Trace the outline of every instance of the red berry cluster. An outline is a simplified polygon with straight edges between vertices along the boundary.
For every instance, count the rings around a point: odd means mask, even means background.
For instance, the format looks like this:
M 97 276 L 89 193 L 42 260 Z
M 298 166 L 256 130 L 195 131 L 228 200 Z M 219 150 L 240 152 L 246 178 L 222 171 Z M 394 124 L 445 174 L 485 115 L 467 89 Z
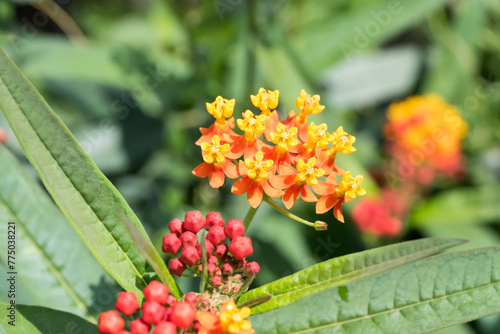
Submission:
M 242 274 L 247 276 L 257 274 L 261 267 L 255 262 L 247 262 L 246 258 L 253 253 L 251 238 L 244 236 L 245 231 L 242 221 L 235 219 L 230 219 L 226 225 L 219 212 L 211 212 L 204 218 L 200 211 L 185 213 L 184 222 L 177 218 L 169 222 L 169 228 L 172 233 L 164 236 L 162 247 L 163 252 L 175 255 L 169 262 L 169 269 L 171 274 L 179 276 L 188 268 L 199 275 L 203 269 L 201 261 L 201 244 L 198 239 L 197 233 L 204 229 L 208 231 L 205 242 L 209 280 L 212 288 L 219 288 L 222 292 L 233 294 L 238 291 L 234 287 L 228 288 L 229 283 L 234 282 L 237 277 L 241 283 Z M 226 242 L 226 236 L 230 241 L 229 246 Z
M 198 297 L 193 293 L 189 293 L 183 296 L 181 301 L 177 300 L 174 296 L 169 295 L 169 290 L 167 286 L 157 281 L 152 281 L 143 291 L 145 300 L 141 307 L 134 292 L 121 292 L 119 295 L 115 305 L 116 310 L 111 310 L 100 314 L 98 326 L 99 333 L 104 334 L 149 334 L 151 329 L 153 328 L 152 334 L 177 334 L 178 329 L 182 329 L 184 333 L 196 333 L 200 325 L 196 320 L 196 309 L 200 303 Z M 125 330 L 125 322 L 118 312 L 129 318 L 141 308 L 142 315 L 128 324 L 130 331 Z

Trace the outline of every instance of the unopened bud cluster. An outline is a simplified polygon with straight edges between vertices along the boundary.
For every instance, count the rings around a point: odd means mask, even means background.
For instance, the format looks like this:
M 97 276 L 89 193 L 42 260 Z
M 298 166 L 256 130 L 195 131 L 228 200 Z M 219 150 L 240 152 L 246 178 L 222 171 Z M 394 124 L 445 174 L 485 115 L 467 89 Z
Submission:
M 235 294 L 241 286 L 245 277 L 257 274 L 261 267 L 255 262 L 247 262 L 246 258 L 253 253 L 252 243 L 249 237 L 244 236 L 245 231 L 242 220 L 231 219 L 226 224 L 220 213 L 214 212 L 208 213 L 205 219 L 199 211 L 187 212 L 183 221 L 177 218 L 170 222 L 169 227 L 171 233 L 163 237 L 162 251 L 175 256 L 169 262 L 169 270 L 171 274 L 181 276 L 187 269 L 198 275 L 202 275 L 203 271 L 202 254 L 202 243 L 199 231 L 207 231 L 205 245 L 207 262 L 206 266 L 211 290 L 215 290 L 227 295 Z

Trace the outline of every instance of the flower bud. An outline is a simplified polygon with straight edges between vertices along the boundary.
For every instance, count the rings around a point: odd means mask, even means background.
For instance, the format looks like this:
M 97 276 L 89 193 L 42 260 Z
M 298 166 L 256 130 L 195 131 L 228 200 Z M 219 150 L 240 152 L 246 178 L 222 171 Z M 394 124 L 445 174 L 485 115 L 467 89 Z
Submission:
M 211 254 L 215 248 L 213 244 L 210 241 L 206 240 L 205 239 L 205 243 L 207 258 L 210 257 Z M 196 244 L 196 248 L 198 252 L 200 259 L 201 257 L 201 243 L 197 243 L 199 244 Z
M 210 230 L 207 235 L 206 240 L 210 241 L 213 245 L 218 245 L 223 242 L 224 242 L 226 237 L 225 235 L 224 228 L 219 226 L 215 226 L 210 229 Z
M 184 247 L 180 258 L 181 262 L 188 266 L 192 266 L 201 259 L 196 248 L 192 246 L 186 246 L 188 247 Z
M 175 304 L 172 308 L 171 321 L 179 327 L 186 329 L 190 327 L 196 318 L 196 312 L 193 306 L 188 302 L 180 302 Z
M 141 316 L 142 321 L 146 323 L 151 325 L 159 323 L 162 319 L 164 315 L 165 309 L 161 304 L 155 301 L 147 301 L 145 302 L 144 302 L 141 309 L 142 311 L 142 318 Z
M 327 223 L 320 221 L 315 221 L 314 226 L 315 230 L 318 231 L 323 231 L 328 229 L 328 227 Z
M 243 236 L 245 232 L 244 228 L 243 223 L 241 220 L 233 219 L 231 219 L 227 224 L 224 229 L 224 231 L 227 237 L 231 240 L 236 237 L 239 236 Z
M 236 259 L 241 260 L 248 256 L 250 256 L 253 252 L 253 250 L 251 240 L 249 237 L 237 236 L 231 241 L 231 243 L 228 249 L 228 250 Z
M 253 274 L 254 275 L 255 275 L 260 271 L 260 267 L 258 263 L 256 262 L 250 262 L 246 264 L 245 273 L 245 274 L 249 276 Z
M 209 212 L 206 216 L 206 226 L 208 230 L 210 230 L 215 226 L 224 227 L 225 223 L 220 213 L 218 212 Z
M 222 280 L 220 276 L 215 276 L 211 278 L 210 281 L 212 285 L 212 286 L 216 287 L 221 285 L 222 284 Z
M 200 211 L 194 211 L 190 212 L 187 212 L 184 219 L 183 228 L 188 231 L 190 231 L 194 233 L 197 233 L 205 226 L 206 222 L 202 215 Z
M 119 332 L 123 329 L 125 325 L 125 321 L 124 321 L 116 310 L 109 310 L 111 311 L 104 312 L 99 315 L 98 325 L 98 329 L 99 333 L 104 334 L 114 334 Z
M 182 245 L 182 241 L 178 238 L 176 234 L 173 233 L 163 236 L 162 251 L 169 254 L 173 254 L 175 255 Z
M 182 233 L 182 234 L 179 238 L 182 244 L 182 246 L 186 247 L 187 246 L 195 246 L 198 240 L 197 235 L 190 231 L 186 231 Z
M 137 320 L 132 321 L 129 323 L 130 331 L 133 334 L 149 334 L 150 330 L 150 326 L 142 321 L 141 319 L 137 319 Z
M 213 254 L 216 258 L 222 258 L 226 255 L 227 251 L 227 245 L 225 244 L 218 244 Z
M 116 302 L 115 305 L 116 310 L 126 316 L 129 316 L 136 312 L 139 308 L 140 307 L 136 294 L 132 292 L 121 292 L 118 297 Z
M 222 272 L 225 274 L 231 274 L 233 270 L 232 266 L 228 263 L 224 263 L 222 266 Z
M 158 323 L 156 327 L 154 329 L 152 333 L 153 334 L 177 334 L 177 327 L 174 323 L 165 321 L 161 321 L 163 322 Z
M 182 274 L 186 269 L 185 263 L 184 265 L 179 258 L 174 258 L 176 259 L 171 259 L 169 262 L 169 272 L 173 275 L 181 276 Z
M 160 282 L 156 281 L 152 281 L 143 291 L 146 301 L 155 301 L 161 304 L 167 304 L 168 300 L 169 292 L 169 288 L 164 284 Z
M 168 225 L 171 232 L 175 234 L 179 237 L 184 231 L 183 227 L 183 223 L 180 219 L 176 218 L 175 218 Z
M 184 295 L 184 301 L 189 303 L 195 308 L 198 306 L 199 302 L 197 295 L 194 293 L 191 292 Z

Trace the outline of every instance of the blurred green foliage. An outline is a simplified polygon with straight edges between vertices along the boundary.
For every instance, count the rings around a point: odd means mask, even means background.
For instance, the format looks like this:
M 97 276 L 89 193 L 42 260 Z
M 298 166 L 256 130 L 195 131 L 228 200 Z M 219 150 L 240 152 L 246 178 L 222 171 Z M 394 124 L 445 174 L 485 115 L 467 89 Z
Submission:
M 280 110 L 282 117 L 292 108 L 300 89 L 319 94 L 328 108 L 312 121 L 327 122 L 331 129 L 341 125 L 357 137 L 355 155 L 339 158 L 339 166 L 367 176 L 366 187 L 370 193 L 378 191 L 375 183 L 369 179 L 367 170 L 377 167 L 384 157 L 381 129 L 387 104 L 413 94 L 438 93 L 458 107 L 469 125 L 469 133 L 463 144 L 468 166 L 461 180 L 437 182 L 414 210 L 407 222 L 409 231 L 400 239 L 411 239 L 425 235 L 470 238 L 472 247 L 499 244 L 500 135 L 500 2 L 493 0 L 410 0 L 270 1 L 259 0 L 163 1 L 158 0 L 98 1 L 94 0 L 22 1 L 0 1 L 0 44 L 32 82 L 75 135 L 83 147 L 123 195 L 140 218 L 153 241 L 158 247 L 170 220 L 192 210 L 221 211 L 225 219 L 243 218 L 248 206 L 244 197 L 231 195 L 229 182 L 220 190 L 211 189 L 206 180 L 194 177 L 190 171 L 201 162 L 200 149 L 193 144 L 199 135 L 198 126 L 207 127 L 211 121 L 204 104 L 213 101 L 217 95 L 236 99 L 235 116 L 251 107 L 249 96 L 261 87 L 280 90 Z M 263 204 L 248 232 L 255 238 L 254 259 L 264 267 L 255 284 L 263 284 L 323 260 L 396 240 L 379 240 L 366 243 L 352 223 L 340 224 L 328 213 L 318 218 L 330 223 L 328 232 L 318 232 L 287 219 Z M 463 332 L 496 333 L 500 320 L 483 320 Z M 292 212 L 310 220 L 316 220 L 313 206 L 299 203 Z M 21 157 L 22 153 L 11 132 L 8 145 Z M 5 119 L 0 118 L 0 127 L 8 128 Z

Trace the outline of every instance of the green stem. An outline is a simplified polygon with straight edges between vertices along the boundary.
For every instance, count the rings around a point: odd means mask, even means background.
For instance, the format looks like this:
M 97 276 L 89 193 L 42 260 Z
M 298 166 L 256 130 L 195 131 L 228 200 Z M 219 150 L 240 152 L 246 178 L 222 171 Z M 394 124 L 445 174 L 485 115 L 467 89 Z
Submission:
M 314 227 L 315 227 L 315 224 L 301 218 L 295 215 L 284 209 L 275 203 L 273 200 L 266 196 L 264 196 L 263 200 L 273 207 L 275 209 L 286 216 L 292 219 L 309 226 Z
M 260 206 L 260 205 L 256 208 L 250 207 L 243 221 L 245 231 L 247 231 L 249 226 L 253 219 L 257 210 Z

